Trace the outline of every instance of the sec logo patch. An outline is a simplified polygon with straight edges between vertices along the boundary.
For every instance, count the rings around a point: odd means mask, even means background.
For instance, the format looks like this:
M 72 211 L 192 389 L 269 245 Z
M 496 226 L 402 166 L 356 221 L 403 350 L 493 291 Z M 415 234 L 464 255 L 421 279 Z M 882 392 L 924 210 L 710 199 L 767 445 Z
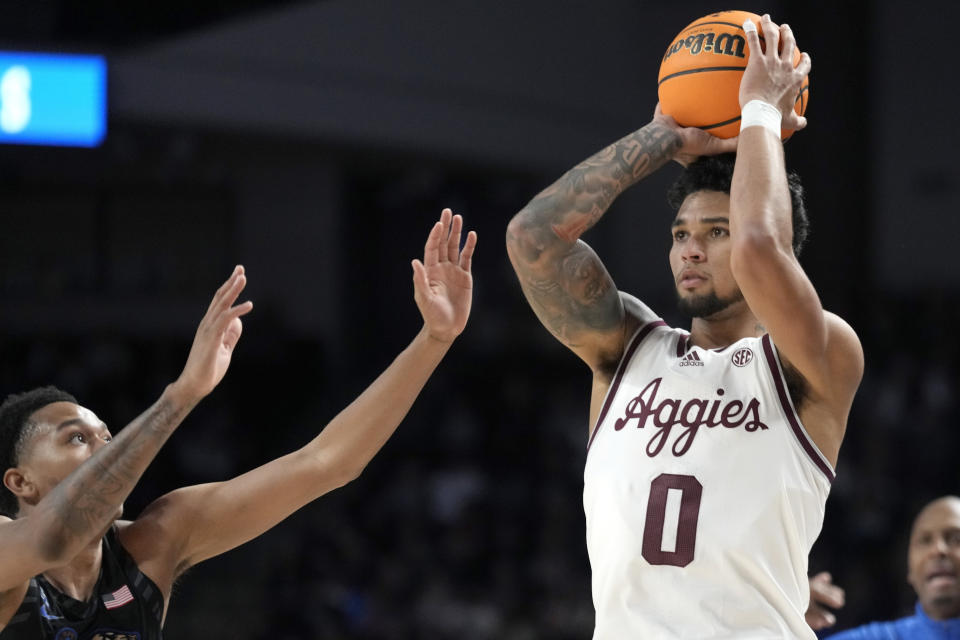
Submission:
M 742 367 L 750 363 L 753 359 L 754 355 L 751 349 L 747 348 L 741 348 L 732 354 L 731 358 L 732 362 L 735 366 Z

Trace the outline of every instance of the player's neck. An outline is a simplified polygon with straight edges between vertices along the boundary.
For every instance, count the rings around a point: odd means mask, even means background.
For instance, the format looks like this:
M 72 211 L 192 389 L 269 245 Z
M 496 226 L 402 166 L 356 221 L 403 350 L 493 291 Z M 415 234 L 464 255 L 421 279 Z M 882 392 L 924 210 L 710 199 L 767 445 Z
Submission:
M 89 599 L 99 578 L 102 562 L 102 539 L 98 538 L 84 549 L 67 564 L 44 572 L 44 577 L 58 590 L 76 600 L 85 601 Z
M 745 337 L 757 337 L 764 334 L 765 330 L 747 306 L 743 303 L 737 303 L 711 316 L 703 318 L 699 317 L 693 319 L 691 326 L 691 344 L 706 349 L 723 348 Z

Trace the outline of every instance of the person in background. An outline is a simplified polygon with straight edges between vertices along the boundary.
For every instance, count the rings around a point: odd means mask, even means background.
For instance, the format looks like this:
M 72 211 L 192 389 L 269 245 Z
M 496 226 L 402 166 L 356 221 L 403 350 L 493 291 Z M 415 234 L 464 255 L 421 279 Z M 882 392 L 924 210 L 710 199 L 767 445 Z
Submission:
M 938 498 L 924 506 L 913 522 L 909 541 L 907 563 L 907 581 L 918 595 L 914 615 L 887 622 L 872 622 L 828 636 L 829 640 L 960 640 L 960 497 L 950 495 Z

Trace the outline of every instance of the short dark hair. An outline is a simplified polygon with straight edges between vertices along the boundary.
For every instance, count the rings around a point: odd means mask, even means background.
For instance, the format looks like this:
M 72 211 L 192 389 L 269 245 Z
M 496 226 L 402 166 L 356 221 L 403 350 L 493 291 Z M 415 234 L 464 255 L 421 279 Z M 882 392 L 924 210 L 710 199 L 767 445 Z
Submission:
M 669 204 L 674 210 L 678 210 L 686 198 L 692 193 L 704 190 L 717 191 L 729 194 L 736 157 L 735 152 L 717 155 L 701 157 L 687 167 L 670 188 L 667 196 Z M 804 192 L 799 175 L 791 170 L 787 175 L 792 207 L 793 245 L 793 253 L 798 257 L 809 234 L 809 222 L 803 198 Z
M 0 407 L 0 477 L 9 469 L 19 465 L 26 439 L 25 435 L 31 425 L 30 417 L 38 410 L 55 402 L 64 402 L 78 403 L 72 395 L 53 386 L 44 386 L 23 393 L 8 395 Z M 15 495 L 0 481 L 0 513 L 12 518 L 16 516 L 19 510 L 19 504 Z

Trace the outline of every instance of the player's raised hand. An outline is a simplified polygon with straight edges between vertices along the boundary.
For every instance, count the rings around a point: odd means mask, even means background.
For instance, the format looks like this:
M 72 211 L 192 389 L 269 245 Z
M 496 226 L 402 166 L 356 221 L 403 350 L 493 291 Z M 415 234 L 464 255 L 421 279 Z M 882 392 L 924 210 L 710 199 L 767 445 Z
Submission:
M 798 64 L 794 68 L 794 58 L 797 47 L 793 32 L 788 25 L 776 25 L 766 13 L 760 21 L 765 43 L 761 46 L 760 37 L 752 20 L 748 20 L 743 24 L 750 55 L 740 83 L 739 98 L 741 108 L 751 100 L 757 99 L 777 107 L 782 115 L 782 128 L 788 130 L 798 130 L 806 127 L 806 119 L 794 111 L 795 102 L 801 86 L 811 69 L 811 57 L 805 52 L 801 54 Z
M 218 289 L 198 327 L 185 367 L 176 383 L 195 403 L 211 392 L 223 378 L 229 366 L 233 351 L 239 340 L 242 332 L 242 323 L 240 317 L 250 312 L 253 306 L 250 300 L 238 305 L 234 304 L 246 285 L 246 278 L 243 266 L 237 266 L 224 284 Z
M 460 246 L 462 219 L 460 215 L 452 215 L 451 209 L 444 209 L 439 220 L 430 231 L 425 246 L 423 261 L 412 260 L 414 289 L 414 297 L 430 336 L 441 341 L 450 342 L 462 332 L 469 316 L 472 299 L 472 285 L 471 260 L 478 238 L 474 231 L 469 232 L 461 252 Z
M 673 159 L 682 165 L 687 166 L 701 156 L 707 156 L 736 151 L 738 138 L 734 137 L 725 139 L 717 137 L 704 130 L 697 127 L 681 127 L 672 116 L 663 113 L 658 102 L 654 114 L 654 120 L 674 130 L 680 138 L 680 145 L 674 153 Z

